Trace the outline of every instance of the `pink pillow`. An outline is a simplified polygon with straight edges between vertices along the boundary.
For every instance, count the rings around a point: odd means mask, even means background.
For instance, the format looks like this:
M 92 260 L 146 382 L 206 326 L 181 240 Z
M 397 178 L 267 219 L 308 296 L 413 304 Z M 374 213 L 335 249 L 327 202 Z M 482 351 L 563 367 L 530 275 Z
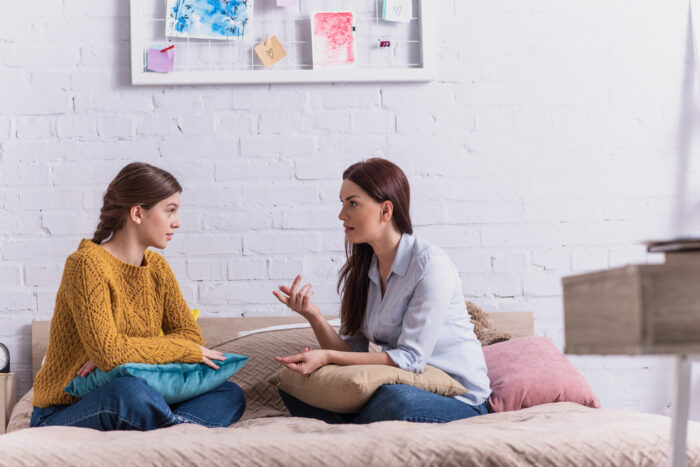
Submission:
M 574 402 L 588 407 L 601 408 L 597 400 L 586 380 L 567 358 L 555 347 L 551 339 L 546 337 L 524 337 L 482 347 L 484 354 L 491 383 L 492 393 L 488 401 L 493 412 L 511 411 L 542 404 L 557 402 Z

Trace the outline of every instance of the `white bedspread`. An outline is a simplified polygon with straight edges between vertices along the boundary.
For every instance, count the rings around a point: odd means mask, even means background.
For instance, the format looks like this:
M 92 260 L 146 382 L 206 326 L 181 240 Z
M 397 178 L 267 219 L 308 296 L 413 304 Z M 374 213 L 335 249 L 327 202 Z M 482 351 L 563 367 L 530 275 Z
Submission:
M 669 417 L 629 412 L 587 408 L 573 403 L 555 403 L 512 412 L 492 414 L 446 424 L 421 424 L 402 422 L 384 422 L 367 425 L 329 425 L 316 420 L 287 417 L 260 418 L 241 422 L 225 429 L 210 429 L 188 424 L 147 432 L 100 432 L 82 428 L 54 427 L 22 429 L 0 437 L 0 465 L 15 466 L 55 465 L 144 466 L 156 465 L 231 466 L 366 466 L 370 465 L 385 466 L 521 466 L 661 466 L 667 463 L 670 427 Z M 688 465 L 700 465 L 700 425 L 691 421 L 688 438 Z

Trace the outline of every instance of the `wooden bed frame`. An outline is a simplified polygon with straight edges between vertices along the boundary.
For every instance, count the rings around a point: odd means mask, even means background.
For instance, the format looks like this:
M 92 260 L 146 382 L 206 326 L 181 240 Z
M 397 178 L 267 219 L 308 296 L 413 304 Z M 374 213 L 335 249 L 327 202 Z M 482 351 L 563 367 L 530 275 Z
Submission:
M 299 316 L 272 316 L 268 317 L 235 317 L 213 318 L 201 318 L 197 320 L 206 343 L 207 347 L 213 347 L 238 336 L 242 332 L 274 326 L 306 323 L 305 319 Z M 507 332 L 516 337 L 532 336 L 534 328 L 533 312 L 497 312 L 499 313 L 487 313 L 495 328 L 501 331 Z M 32 321 L 32 377 L 35 377 L 39 369 L 48 344 L 49 337 L 50 321 Z M 337 317 L 330 316 L 326 319 L 332 319 Z

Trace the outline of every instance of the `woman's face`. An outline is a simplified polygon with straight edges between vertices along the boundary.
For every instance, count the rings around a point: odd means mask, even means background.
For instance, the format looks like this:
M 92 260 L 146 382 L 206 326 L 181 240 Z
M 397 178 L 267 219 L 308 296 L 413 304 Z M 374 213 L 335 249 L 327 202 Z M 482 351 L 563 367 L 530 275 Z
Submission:
M 141 241 L 147 245 L 162 249 L 167 248 L 167 243 L 171 240 L 175 230 L 180 226 L 177 215 L 180 205 L 180 193 L 178 192 L 154 205 L 150 209 L 142 211 L 142 221 L 139 227 Z
M 377 202 L 368 195 L 365 191 L 352 181 L 346 179 L 343 181 L 340 192 L 340 199 L 342 204 L 342 208 L 338 217 L 343 223 L 347 241 L 352 244 L 366 243 L 370 243 L 376 240 L 383 233 L 382 218 L 382 204 Z

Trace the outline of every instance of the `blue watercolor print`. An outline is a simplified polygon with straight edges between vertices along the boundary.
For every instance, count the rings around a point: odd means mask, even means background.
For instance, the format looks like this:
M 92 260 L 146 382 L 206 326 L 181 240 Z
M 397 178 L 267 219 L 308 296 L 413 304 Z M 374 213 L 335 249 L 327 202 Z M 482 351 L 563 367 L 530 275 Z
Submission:
M 168 0 L 166 22 L 166 36 L 214 39 L 228 39 L 241 38 L 248 33 L 250 21 L 252 16 L 254 0 Z

